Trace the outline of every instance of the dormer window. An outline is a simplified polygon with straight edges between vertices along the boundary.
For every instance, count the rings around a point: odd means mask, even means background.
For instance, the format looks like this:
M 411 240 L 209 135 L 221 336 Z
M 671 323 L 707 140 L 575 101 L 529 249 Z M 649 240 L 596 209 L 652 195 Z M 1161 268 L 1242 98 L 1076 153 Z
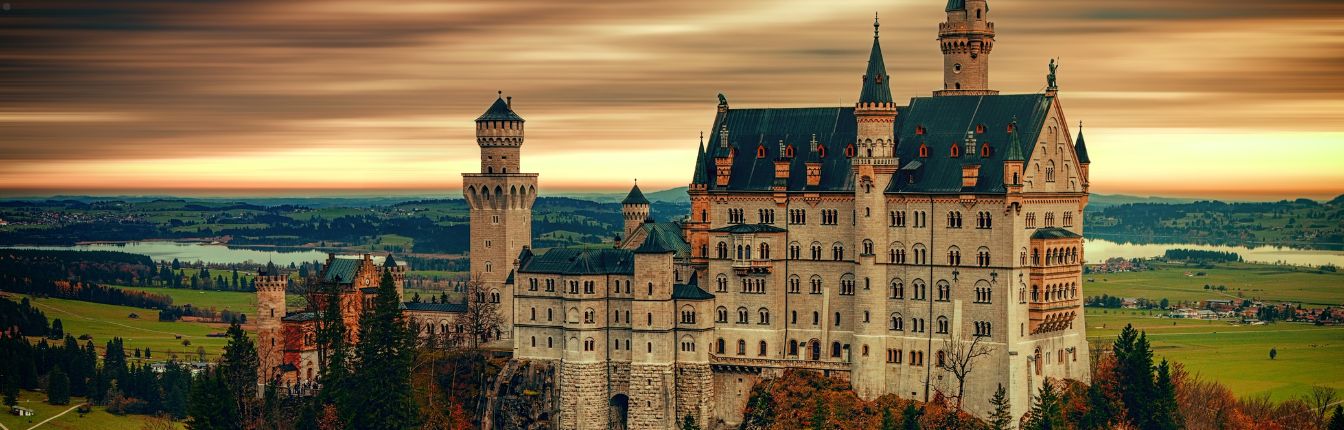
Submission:
M 960 153 L 959 145 L 955 144 L 952 144 L 950 150 L 950 157 L 955 158 L 959 157 Z
M 926 132 L 925 128 L 921 125 L 920 125 L 916 127 L 915 134 L 923 136 Z
M 854 145 L 852 144 L 851 144 L 846 147 L 845 152 L 845 156 L 848 158 L 853 158 L 856 154 L 856 150 Z
M 1010 133 L 1015 131 L 1015 124 L 1013 123 L 1009 123 L 1006 128 L 1007 132 L 1011 132 Z
M 756 152 L 757 152 L 757 158 L 765 158 L 766 156 L 766 149 L 763 145 L 759 145 Z
M 987 141 L 981 145 L 980 154 L 981 158 L 986 158 L 990 157 L 991 153 L 991 149 Z
M 788 158 L 793 158 L 795 155 L 795 150 L 793 146 L 789 145 L 785 147 L 785 152 L 784 156 Z
M 826 154 L 826 151 L 824 146 L 818 146 L 817 149 L 818 157 L 821 158 L 825 158 Z
M 921 144 L 918 151 L 919 153 L 919 157 L 924 158 L 928 158 L 929 154 L 929 150 L 927 145 L 923 143 L 921 143 Z
M 978 134 L 982 134 L 986 132 L 986 128 L 984 124 L 979 124 L 976 126 L 975 133 Z

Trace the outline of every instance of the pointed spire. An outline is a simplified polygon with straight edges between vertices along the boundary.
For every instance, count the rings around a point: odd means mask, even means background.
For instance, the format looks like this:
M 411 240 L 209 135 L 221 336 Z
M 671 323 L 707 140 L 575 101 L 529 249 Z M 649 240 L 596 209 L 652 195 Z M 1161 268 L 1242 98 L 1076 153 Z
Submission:
M 706 154 L 702 130 L 701 135 L 701 140 L 696 158 L 694 171 L 693 174 L 692 184 L 699 185 L 707 185 L 709 184 L 707 167 L 705 163 Z
M 1083 125 L 1080 120 L 1078 137 L 1075 144 L 1075 149 L 1079 164 L 1090 164 L 1090 160 L 1085 143 L 1082 129 Z
M 1005 157 L 1005 161 L 1025 161 L 1019 137 L 1019 129 L 1016 116 L 1010 125 L 1011 129 L 1009 133 L 1010 139 L 1008 151 Z
M 889 76 L 886 71 L 884 61 L 879 42 L 879 24 L 875 14 L 874 27 L 874 38 L 866 71 L 863 76 L 861 92 L 858 103 L 892 103 L 892 98 L 889 83 Z
M 651 204 L 642 193 L 636 182 L 629 193 L 621 203 L 624 205 L 638 204 L 643 205 Z

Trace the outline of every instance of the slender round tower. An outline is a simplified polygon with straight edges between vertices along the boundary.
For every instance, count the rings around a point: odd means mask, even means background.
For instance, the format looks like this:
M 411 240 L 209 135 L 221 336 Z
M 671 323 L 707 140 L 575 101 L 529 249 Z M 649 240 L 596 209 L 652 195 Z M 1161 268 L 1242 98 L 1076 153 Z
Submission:
M 946 21 L 939 24 L 939 34 L 938 38 L 944 58 L 944 89 L 933 93 L 937 95 L 993 95 L 999 93 L 988 88 L 989 55 L 993 48 L 995 35 L 994 24 L 988 20 L 989 7 L 986 0 L 949 0 L 945 9 L 947 16 Z
M 623 240 L 628 241 L 633 233 L 650 217 L 650 203 L 640 190 L 636 183 L 622 202 L 622 211 L 624 222 Z

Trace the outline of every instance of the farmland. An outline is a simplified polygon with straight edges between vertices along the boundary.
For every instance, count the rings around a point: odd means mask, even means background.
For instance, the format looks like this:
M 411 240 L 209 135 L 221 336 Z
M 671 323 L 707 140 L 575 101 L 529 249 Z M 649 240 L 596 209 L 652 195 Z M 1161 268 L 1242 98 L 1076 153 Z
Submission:
M 1157 270 L 1134 272 L 1088 274 L 1084 276 L 1084 290 L 1086 296 L 1099 296 L 1103 294 L 1120 297 L 1146 298 L 1155 301 L 1166 298 L 1173 302 L 1193 302 L 1208 299 L 1240 298 L 1263 301 L 1300 303 L 1308 307 L 1340 306 L 1344 301 L 1344 273 L 1326 272 L 1292 266 L 1243 263 L 1220 264 L 1212 268 L 1203 268 L 1175 263 L 1157 263 Z M 1221 285 L 1226 290 L 1218 290 Z
M 1155 360 L 1166 359 L 1183 364 L 1190 373 L 1218 381 L 1241 397 L 1269 395 L 1274 402 L 1297 397 L 1308 392 L 1312 384 L 1324 384 L 1344 391 L 1344 326 L 1320 326 L 1303 323 L 1278 323 L 1254 326 L 1233 324 L 1226 321 L 1161 318 L 1157 311 L 1088 308 L 1086 313 L 1087 335 L 1091 342 L 1109 345 L 1126 324 L 1132 324 L 1138 329 L 1146 331 L 1153 346 Z M 1277 359 L 1269 360 L 1270 348 L 1277 349 Z
M 207 334 L 226 331 L 228 325 L 185 322 L 161 322 L 157 320 L 157 311 L 152 310 L 63 299 L 29 297 L 33 305 L 44 312 L 49 319 L 61 318 L 65 333 L 78 337 L 86 334 L 92 337 L 92 343 L 101 350 L 107 341 L 115 337 L 123 337 L 127 352 L 150 347 L 154 359 L 165 359 L 175 354 L 181 359 L 197 360 L 198 348 L 203 349 L 208 359 L 213 359 L 221 353 L 226 341 L 223 337 L 206 337 Z M 190 341 L 190 345 L 182 344 Z
M 151 418 L 143 415 L 115 415 L 107 412 L 103 406 L 93 406 L 90 413 L 82 415 L 77 411 L 71 411 L 39 427 L 40 429 L 61 430 L 91 430 L 136 429 L 143 428 Z M 45 402 L 46 398 L 44 393 L 28 391 L 21 391 L 18 405 L 35 410 L 35 415 L 30 417 L 19 417 L 7 413 L 0 414 L 0 424 L 12 430 L 27 429 L 83 402 L 84 398 L 72 397 L 70 405 L 50 405 Z M 184 428 L 183 423 L 175 423 L 174 428 Z

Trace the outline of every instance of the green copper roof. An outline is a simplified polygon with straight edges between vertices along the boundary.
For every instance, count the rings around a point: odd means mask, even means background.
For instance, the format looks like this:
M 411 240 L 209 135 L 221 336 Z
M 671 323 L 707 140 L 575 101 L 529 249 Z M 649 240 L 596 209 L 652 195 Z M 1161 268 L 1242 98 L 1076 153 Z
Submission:
M 405 302 L 403 308 L 410 311 L 433 312 L 462 313 L 466 312 L 467 307 L 465 303 L 447 303 Z
M 525 121 L 514 112 L 506 101 L 500 96 L 489 108 L 486 112 L 476 119 L 476 121 Z
M 701 140 L 695 164 L 692 181 L 693 184 L 708 184 L 709 181 L 706 160 L 705 162 L 706 154 L 703 139 Z
M 521 262 L 518 272 L 575 275 L 633 275 L 633 253 L 629 250 L 609 248 L 587 248 L 565 247 L 550 249 L 543 253 L 534 255 Z
M 628 194 L 621 203 L 624 205 L 635 204 L 639 204 L 646 205 L 650 204 L 649 200 L 644 196 L 638 186 L 634 185 Z
M 908 107 L 897 116 L 896 134 L 898 143 L 896 154 L 902 162 L 919 160 L 922 164 L 917 170 L 899 170 L 886 191 L 897 193 L 962 193 L 997 194 L 1006 192 L 1003 182 L 1003 160 L 1014 155 L 1011 146 L 1013 134 L 1020 134 L 1019 141 L 1029 143 L 1018 148 L 1023 160 L 1030 159 L 1037 136 L 1043 125 L 1053 98 L 1042 94 L 1017 94 L 1013 95 L 952 96 L 914 98 Z M 984 125 L 984 132 L 974 134 L 977 148 L 976 154 L 966 154 L 964 150 L 959 158 L 950 156 L 952 144 L 964 147 L 968 131 L 975 131 L 979 125 Z M 979 175 L 974 188 L 967 190 L 962 187 L 962 167 L 968 160 L 980 164 Z M 990 148 L 989 157 L 979 157 L 978 149 L 987 144 Z M 921 144 L 928 146 L 928 157 L 920 157 L 919 149 Z M 1019 121 L 1014 133 L 1009 133 L 1009 125 L 1015 118 Z M 922 126 L 924 134 L 918 133 Z
M 323 281 L 344 284 L 349 284 L 355 279 L 357 272 L 363 261 L 362 259 L 354 258 L 335 258 L 330 260 L 329 264 L 324 269 L 322 276 Z
M 1087 164 L 1090 163 L 1090 158 L 1088 154 L 1083 135 L 1081 124 L 1080 125 L 1078 136 L 1076 140 L 1075 149 L 1079 163 Z
M 645 222 L 638 227 L 637 231 L 645 232 L 646 240 L 640 244 L 647 243 L 650 237 L 656 236 L 660 236 L 660 241 L 666 246 L 671 246 L 676 253 L 676 257 L 680 258 L 689 257 L 690 249 L 690 245 L 686 243 L 682 234 L 681 225 L 674 222 Z M 636 236 L 639 233 L 633 233 L 632 237 Z
M 866 71 L 862 78 L 862 87 L 858 103 L 892 103 L 892 98 L 890 88 L 890 77 L 886 71 L 878 37 L 878 24 L 875 17 L 874 26 L 874 36 Z
M 644 239 L 640 246 L 633 251 L 636 253 L 676 253 L 679 249 L 678 244 L 685 245 L 684 241 L 677 237 L 668 237 L 669 235 L 663 234 L 655 229 L 651 229 Z M 647 223 L 644 225 L 652 225 L 655 223 Z
M 945 9 L 948 12 L 961 10 L 965 10 L 965 0 L 948 0 L 947 5 Z
M 692 271 L 691 280 L 685 284 L 674 284 L 673 294 L 672 298 L 676 300 L 706 300 L 713 299 L 715 296 L 699 287 L 696 274 Z
M 1010 140 L 1008 147 L 1008 152 L 1005 156 L 1005 160 L 1010 161 L 1025 161 L 1022 151 L 1019 137 L 1017 122 L 1013 121 L 1011 124 L 1013 131 L 1009 132 Z
M 389 254 L 385 259 L 383 267 L 386 268 L 393 268 L 398 267 L 398 263 L 394 260 L 393 256 Z
M 1083 236 L 1065 229 L 1056 227 L 1046 227 L 1036 230 L 1031 237 L 1033 239 L 1047 239 L 1070 238 L 1079 238 Z

